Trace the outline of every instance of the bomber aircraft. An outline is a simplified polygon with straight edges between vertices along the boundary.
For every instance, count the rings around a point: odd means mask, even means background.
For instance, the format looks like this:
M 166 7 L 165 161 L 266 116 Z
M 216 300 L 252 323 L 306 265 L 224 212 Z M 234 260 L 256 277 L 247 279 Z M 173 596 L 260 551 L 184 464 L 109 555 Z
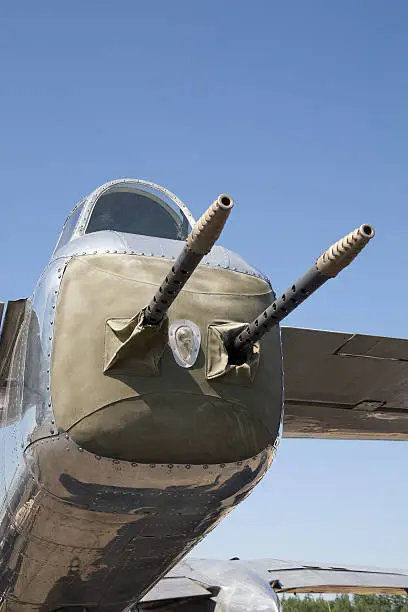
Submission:
M 271 465 L 281 434 L 289 436 L 407 439 L 408 427 L 406 408 L 408 351 L 406 341 L 358 335 L 279 327 L 280 321 L 327 280 L 343 269 L 375 234 L 370 224 L 361 226 L 327 250 L 304 275 L 277 298 L 268 279 L 235 253 L 214 244 L 234 204 L 230 196 L 221 194 L 196 224 L 188 208 L 170 191 L 144 180 L 122 179 L 103 184 L 75 206 L 67 219 L 53 253 L 30 298 L 9 302 L 3 320 L 0 347 L 0 381 L 1 397 L 0 589 L 2 606 L 11 611 L 83 609 L 116 612 L 138 601 L 251 491 Z

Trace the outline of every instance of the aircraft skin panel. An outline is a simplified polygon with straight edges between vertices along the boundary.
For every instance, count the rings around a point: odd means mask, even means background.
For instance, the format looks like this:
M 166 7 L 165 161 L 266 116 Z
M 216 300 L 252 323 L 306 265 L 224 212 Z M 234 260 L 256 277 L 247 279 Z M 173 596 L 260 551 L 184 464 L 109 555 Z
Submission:
M 114 254 L 130 254 L 160 258 L 175 259 L 182 249 L 183 243 L 177 240 L 125 233 L 120 233 L 109 231 L 102 231 L 92 234 L 86 234 L 69 242 L 56 251 L 53 259 L 63 261 L 75 256 L 94 255 L 96 250 L 100 252 L 101 243 L 103 245 L 102 252 Z M 263 279 L 269 283 L 268 278 L 255 268 L 249 264 L 238 254 L 216 244 L 208 254 L 203 257 L 202 265 L 215 267 L 245 274 Z
M 200 582 L 191 578 L 178 576 L 161 579 L 149 593 L 142 598 L 143 602 L 156 602 L 177 599 L 203 598 L 201 597 L 209 598 L 213 594 Z
M 348 439 L 377 439 L 408 440 L 408 340 L 285 327 L 281 329 L 284 361 L 285 406 L 283 428 L 283 437 L 302 437 Z
M 12 577 L 7 576 L 8 600 L 42 602 L 46 609 L 52 609 L 65 600 L 67 589 L 72 603 L 87 605 L 103 610 L 123 609 L 127 603 L 152 584 L 210 528 L 228 512 L 241 496 L 252 488 L 254 478 L 260 478 L 267 466 L 268 458 L 266 453 L 243 464 L 240 472 L 235 463 L 227 465 L 190 466 L 187 470 L 185 465 L 144 465 L 98 457 L 82 449 L 64 436 L 38 441 L 29 447 L 25 454 L 33 474 L 22 491 L 17 492 L 10 506 L 11 521 L 26 535 L 11 546 L 9 552 L 30 564 L 32 558 L 38 565 L 37 581 L 17 572 L 15 586 Z M 199 493 L 200 505 L 196 500 Z

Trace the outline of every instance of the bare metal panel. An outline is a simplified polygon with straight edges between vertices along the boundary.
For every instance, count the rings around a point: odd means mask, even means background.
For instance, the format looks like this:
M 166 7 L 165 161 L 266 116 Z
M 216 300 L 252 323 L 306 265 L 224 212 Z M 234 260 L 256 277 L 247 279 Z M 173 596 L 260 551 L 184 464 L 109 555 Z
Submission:
M 195 580 L 185 577 L 169 577 L 159 581 L 153 589 L 141 599 L 141 602 L 156 601 L 195 597 L 207 597 L 211 596 L 211 592 L 205 588 Z
M 282 328 L 282 335 L 284 362 L 285 410 L 283 432 L 284 437 L 356 438 L 408 440 L 408 340 L 294 328 Z

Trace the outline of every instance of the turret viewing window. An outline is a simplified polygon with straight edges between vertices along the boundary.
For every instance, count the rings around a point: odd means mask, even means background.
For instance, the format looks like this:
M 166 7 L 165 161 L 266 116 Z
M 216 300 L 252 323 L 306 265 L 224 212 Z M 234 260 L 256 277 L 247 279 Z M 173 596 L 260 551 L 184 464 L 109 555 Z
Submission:
M 181 210 L 175 210 L 156 196 L 132 190 L 118 190 L 101 196 L 96 202 L 85 233 L 89 233 L 107 230 L 179 240 L 185 240 L 190 230 L 190 226 L 188 221 Z

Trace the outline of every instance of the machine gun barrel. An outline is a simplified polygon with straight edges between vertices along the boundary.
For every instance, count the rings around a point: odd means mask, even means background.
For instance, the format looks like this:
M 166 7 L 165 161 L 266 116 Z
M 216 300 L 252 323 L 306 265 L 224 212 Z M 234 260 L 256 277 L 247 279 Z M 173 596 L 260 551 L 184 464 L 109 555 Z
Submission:
M 227 347 L 233 364 L 250 344 L 260 339 L 266 332 L 279 323 L 309 296 L 328 280 L 335 277 L 340 271 L 350 264 L 355 257 L 375 234 L 373 226 L 364 224 L 334 244 L 318 258 L 315 264 L 301 277 L 232 340 Z
M 233 206 L 233 199 L 228 194 L 221 194 L 200 218 L 194 226 L 186 240 L 186 244 L 156 293 L 144 312 L 144 320 L 146 324 L 156 325 L 161 322 L 173 302 L 205 255 L 210 251 L 218 238 L 223 228 Z

